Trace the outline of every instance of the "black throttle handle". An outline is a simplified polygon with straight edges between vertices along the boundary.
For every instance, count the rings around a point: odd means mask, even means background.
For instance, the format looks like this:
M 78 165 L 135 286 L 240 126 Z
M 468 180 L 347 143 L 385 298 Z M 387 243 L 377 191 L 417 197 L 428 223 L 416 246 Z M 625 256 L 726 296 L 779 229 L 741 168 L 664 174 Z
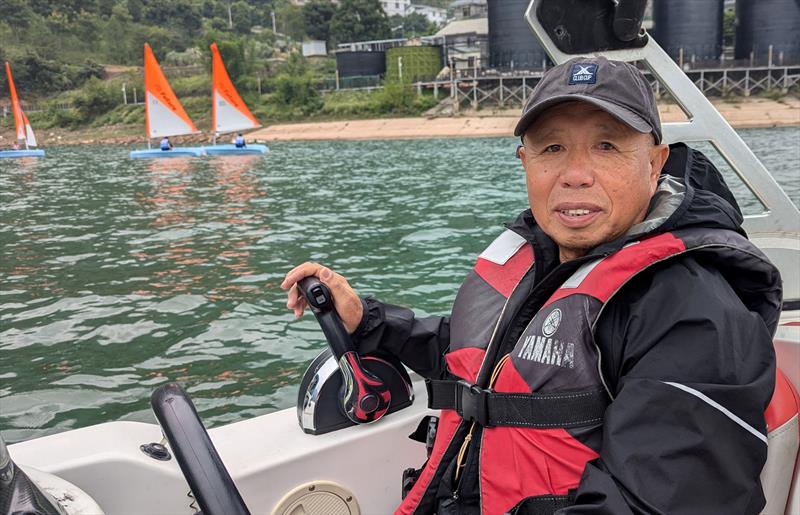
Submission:
M 346 329 L 335 309 L 330 289 L 315 276 L 310 276 L 298 281 L 298 288 L 306 299 L 324 334 L 341 371 L 343 378 L 341 397 L 342 408 L 346 416 L 353 422 L 358 424 L 376 421 L 387 412 L 391 399 L 391 393 L 387 384 L 380 378 L 365 369 Z

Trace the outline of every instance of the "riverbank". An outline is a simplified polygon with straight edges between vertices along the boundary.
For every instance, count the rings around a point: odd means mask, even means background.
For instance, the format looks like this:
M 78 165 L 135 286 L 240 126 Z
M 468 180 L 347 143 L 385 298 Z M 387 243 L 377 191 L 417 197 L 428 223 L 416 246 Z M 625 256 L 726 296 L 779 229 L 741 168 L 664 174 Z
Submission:
M 392 118 L 329 122 L 317 122 L 273 125 L 251 133 L 249 137 L 262 141 L 343 140 L 398 139 L 470 137 L 487 137 L 510 136 L 519 117 L 519 109 L 491 111 L 470 111 L 456 117 L 426 118 Z M 763 128 L 800 125 L 800 97 L 787 96 L 777 101 L 761 98 L 743 98 L 733 101 L 711 100 L 726 120 L 735 128 Z M 659 104 L 659 109 L 663 122 L 687 121 L 686 116 L 676 104 Z
M 276 141 L 339 140 L 416 139 L 475 137 L 495 137 L 510 136 L 519 116 L 519 108 L 500 110 L 464 110 L 459 116 L 428 118 L 382 118 L 358 120 L 308 122 L 271 125 L 248 134 L 248 140 L 268 143 Z M 800 126 L 800 97 L 789 95 L 777 100 L 773 100 L 757 97 L 722 100 L 716 99 L 711 100 L 725 119 L 735 128 L 762 128 L 788 126 Z M 144 145 L 145 140 L 142 127 L 138 125 L 113 125 L 93 128 L 69 129 L 54 128 L 36 131 L 40 146 L 67 145 L 115 144 Z M 686 117 L 676 104 L 658 104 L 663 122 L 685 121 Z M 172 138 L 176 145 L 209 143 L 206 133 Z M 0 148 L 9 147 L 14 135 L 12 130 L 0 128 Z

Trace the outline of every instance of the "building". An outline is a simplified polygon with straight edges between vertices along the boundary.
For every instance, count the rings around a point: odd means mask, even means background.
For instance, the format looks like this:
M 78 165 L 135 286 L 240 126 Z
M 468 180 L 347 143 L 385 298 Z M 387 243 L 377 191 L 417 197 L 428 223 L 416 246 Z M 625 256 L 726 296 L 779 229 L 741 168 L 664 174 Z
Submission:
M 411 4 L 407 14 L 416 13 L 422 14 L 427 20 L 440 26 L 444 25 L 447 20 L 447 11 L 446 9 L 417 4 Z
M 436 33 L 434 37 L 442 43 L 446 50 L 447 65 L 452 67 L 457 74 L 464 75 L 472 75 L 476 70 L 488 65 L 488 18 L 483 18 L 460 19 L 452 21 Z
M 407 15 L 411 6 L 411 0 L 381 0 L 381 6 L 388 16 L 398 15 L 403 17 Z
M 302 44 L 302 54 L 304 57 L 323 56 L 327 56 L 326 42 L 319 40 L 311 40 L 309 41 L 304 41 Z
M 486 0 L 456 0 L 450 4 L 450 9 L 452 10 L 454 18 L 457 20 L 477 18 L 486 18 L 488 15 L 488 6 Z

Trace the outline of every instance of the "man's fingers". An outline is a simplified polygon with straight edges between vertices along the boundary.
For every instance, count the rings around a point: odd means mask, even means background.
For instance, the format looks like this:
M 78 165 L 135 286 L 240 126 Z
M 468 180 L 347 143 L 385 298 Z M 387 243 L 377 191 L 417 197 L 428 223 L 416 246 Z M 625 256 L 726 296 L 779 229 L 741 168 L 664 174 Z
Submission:
M 317 263 L 311 262 L 306 262 L 300 265 L 299 265 L 288 272 L 280 286 L 283 289 L 289 289 L 302 278 L 312 275 L 317 275 L 319 269 L 323 267 Z
M 296 318 L 300 318 L 304 311 L 307 306 L 307 302 L 300 292 L 296 284 L 289 290 L 287 297 L 287 307 L 293 310 L 294 314 Z
M 294 309 L 297 303 L 300 296 L 298 287 L 295 283 L 290 289 L 287 295 L 287 308 Z
M 297 303 L 296 302 L 296 306 L 294 309 L 294 314 L 296 318 L 301 318 L 307 305 L 307 303 L 304 298 L 301 297 Z

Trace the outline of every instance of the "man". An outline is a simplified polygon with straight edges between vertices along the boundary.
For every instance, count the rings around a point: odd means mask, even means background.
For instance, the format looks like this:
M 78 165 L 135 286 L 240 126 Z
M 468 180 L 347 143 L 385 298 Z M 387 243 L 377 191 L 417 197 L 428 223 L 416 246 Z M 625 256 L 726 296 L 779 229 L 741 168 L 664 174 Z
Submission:
M 648 82 L 634 66 L 601 58 L 577 58 L 549 70 L 532 93 L 514 133 L 523 139 L 518 153 L 525 171 L 530 206 L 482 253 L 457 294 L 451 317 L 416 319 L 410 310 L 358 297 L 343 277 L 320 265 L 306 262 L 288 273 L 281 287 L 290 288 L 287 305 L 300 317 L 306 305 L 293 284 L 305 275 L 317 275 L 332 288 L 337 309 L 361 353 L 391 353 L 429 380 L 429 406 L 442 409 L 432 453 L 397 512 L 402 513 L 472 514 L 587 513 L 758 513 L 765 504 L 759 478 L 767 453 L 764 413 L 774 389 L 775 367 L 771 339 L 780 313 L 780 276 L 764 255 L 743 237 L 741 211 L 716 170 L 703 156 L 682 145 L 664 146 L 658 112 Z
M 236 148 L 242 148 L 246 147 L 246 144 L 245 139 L 242 133 L 238 133 L 234 139 L 234 143 Z
M 14 140 L 12 144 L 12 150 L 20 150 L 21 147 L 19 142 L 18 140 Z
M 160 142 L 160 149 L 163 151 L 169 151 L 173 149 L 173 145 L 172 144 L 167 136 L 165 136 Z

